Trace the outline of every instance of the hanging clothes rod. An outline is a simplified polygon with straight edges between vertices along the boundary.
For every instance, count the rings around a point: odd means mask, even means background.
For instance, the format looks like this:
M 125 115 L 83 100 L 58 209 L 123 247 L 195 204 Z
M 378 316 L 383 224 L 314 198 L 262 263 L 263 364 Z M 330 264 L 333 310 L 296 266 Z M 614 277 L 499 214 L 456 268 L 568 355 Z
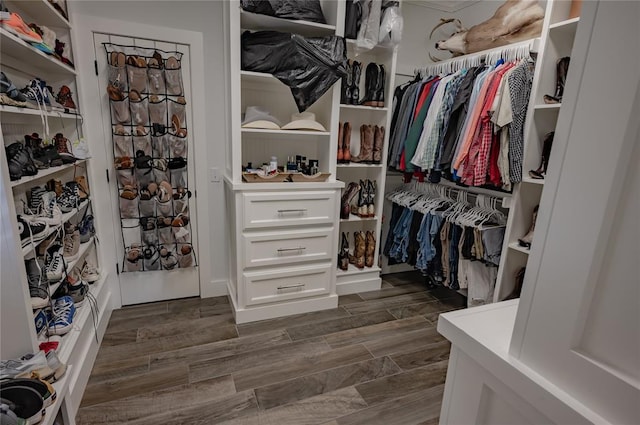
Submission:
M 448 74 L 458 71 L 458 70 L 482 65 L 484 63 L 493 63 L 500 59 L 507 61 L 512 61 L 529 57 L 531 53 L 535 51 L 539 41 L 539 37 L 529 40 L 493 49 L 490 49 L 475 53 L 449 59 L 445 60 L 420 68 L 414 69 L 414 75 L 420 74 L 423 75 Z

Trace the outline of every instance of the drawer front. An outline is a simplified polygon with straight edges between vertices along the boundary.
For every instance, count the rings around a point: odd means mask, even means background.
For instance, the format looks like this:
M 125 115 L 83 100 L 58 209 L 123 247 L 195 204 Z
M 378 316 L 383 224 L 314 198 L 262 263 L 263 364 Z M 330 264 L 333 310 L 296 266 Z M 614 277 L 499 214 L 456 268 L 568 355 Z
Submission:
M 284 230 L 277 232 L 267 232 L 243 234 L 244 260 L 243 264 L 246 268 L 262 266 L 281 265 L 292 264 L 306 261 L 331 260 L 334 243 L 333 238 L 333 228 L 325 228 L 312 231 L 298 231 Z
M 330 262 L 311 266 L 282 269 L 272 271 L 250 272 L 244 272 L 245 288 L 245 302 L 246 306 L 261 304 L 291 300 L 295 299 L 329 294 L 330 288 L 332 266 Z
M 245 229 L 267 227 L 293 226 L 332 223 L 338 212 L 337 207 L 337 191 L 302 191 L 298 192 L 243 193 L 243 223 Z

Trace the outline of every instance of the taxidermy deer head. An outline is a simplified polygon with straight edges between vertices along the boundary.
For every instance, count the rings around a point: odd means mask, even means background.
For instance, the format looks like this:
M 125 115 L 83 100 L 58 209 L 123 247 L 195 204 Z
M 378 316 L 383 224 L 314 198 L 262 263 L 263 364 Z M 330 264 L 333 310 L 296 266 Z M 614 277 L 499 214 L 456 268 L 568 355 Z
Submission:
M 508 0 L 498 8 L 491 18 L 467 30 L 459 19 L 452 18 L 448 19 L 441 19 L 439 24 L 434 27 L 430 34 L 430 39 L 436 30 L 442 26 L 453 22 L 456 26 L 456 30 L 448 39 L 439 41 L 435 45 L 436 49 L 450 51 L 455 56 L 463 55 L 497 47 L 540 36 L 545 11 L 538 4 L 538 0 Z M 430 55 L 433 61 L 441 60 Z

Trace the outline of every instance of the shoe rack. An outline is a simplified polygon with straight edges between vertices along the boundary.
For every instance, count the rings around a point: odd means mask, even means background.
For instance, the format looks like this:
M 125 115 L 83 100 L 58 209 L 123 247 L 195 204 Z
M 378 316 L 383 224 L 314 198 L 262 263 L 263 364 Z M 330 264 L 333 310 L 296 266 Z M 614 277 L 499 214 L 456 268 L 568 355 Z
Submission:
M 89 286 L 89 294 L 95 298 L 97 308 L 92 308 L 87 300 L 75 312 L 72 329 L 60 337 L 57 355 L 68 367 L 64 377 L 55 383 L 58 398 L 48 409 L 42 424 L 52 424 L 58 415 L 62 416 L 62 423 L 71 425 L 85 388 L 99 345 L 111 313 L 111 290 L 115 276 L 115 265 L 98 240 L 107 240 L 111 219 L 108 211 L 94 205 L 94 200 L 108 193 L 104 171 L 92 167 L 92 159 L 78 160 L 74 163 L 38 170 L 37 174 L 10 181 L 6 150 L 2 149 L 0 161 L 2 215 L 5 219 L 2 226 L 2 277 L 0 281 L 1 346 L 0 357 L 3 361 L 38 351 L 40 343 L 47 341 L 47 336 L 36 334 L 34 318 L 37 312 L 32 308 L 24 259 L 32 258 L 39 242 L 21 243 L 16 204 L 26 201 L 32 187 L 45 185 L 51 179 L 60 180 L 63 184 L 83 175 L 89 184 L 89 198 L 67 213 L 63 213 L 61 226 L 49 226 L 46 234 L 51 235 L 66 223 L 78 224 L 86 210 L 95 216 L 96 235 L 80 245 L 77 258 L 66 262 L 68 272 L 76 266 L 81 267 L 85 259 L 98 266 L 101 272 L 100 279 Z M 64 112 L 48 108 L 42 110 L 0 105 L 1 130 L 0 136 L 5 147 L 17 141 L 24 143 L 24 136 L 37 133 L 44 139 L 51 140 L 56 133 L 62 133 L 70 142 L 82 138 L 84 122 L 80 110 L 76 72 L 73 67 L 34 48 L 5 29 L 0 27 L 0 67 L 19 90 L 32 79 L 38 77 L 54 88 L 55 93 L 63 85 L 70 87 L 78 112 Z M 55 32 L 57 38 L 65 43 L 64 56 L 74 62 L 71 41 L 72 23 L 46 0 L 23 1 L 12 0 L 3 2 L 10 12 L 18 13 L 25 22 L 46 26 Z M 103 146 L 88 141 L 90 153 L 95 156 L 104 155 Z M 61 283 L 49 285 L 48 292 L 52 295 Z
M 525 127 L 523 167 L 523 181 L 514 187 L 512 201 L 506 231 L 500 266 L 497 279 L 494 298 L 495 302 L 503 300 L 516 289 L 517 273 L 528 264 L 530 249 L 534 249 L 540 237 L 534 230 L 531 248 L 522 246 L 519 239 L 526 235 L 532 227 L 532 220 L 534 209 L 540 202 L 544 188 L 545 180 L 532 178 L 529 174 L 529 170 L 537 170 L 541 165 L 542 153 L 545 139 L 550 132 L 555 131 L 562 103 L 547 104 L 544 100 L 545 95 L 555 96 L 557 81 L 557 64 L 562 57 L 571 57 L 577 28 L 580 18 L 570 16 L 571 2 L 555 0 L 547 2 L 542 32 L 538 48 L 538 55 Z M 550 155 L 550 161 L 556 160 L 552 147 Z M 571 65 L 569 65 L 569 79 L 571 75 Z
M 284 124 L 291 120 L 291 115 L 298 112 L 289 88 L 270 74 L 241 70 L 241 35 L 243 31 L 272 30 L 310 36 L 340 35 L 344 19 L 344 3 L 329 0 L 320 2 L 327 24 L 290 20 L 247 12 L 241 9 L 239 0 L 224 3 L 228 36 L 225 63 L 229 64 L 227 100 L 230 113 L 230 139 L 227 151 L 227 167 L 224 180 L 228 216 L 231 222 L 229 227 L 230 271 L 228 290 L 237 323 L 245 322 L 338 307 L 335 287 L 340 189 L 345 185 L 336 176 L 336 157 L 339 110 L 340 84 L 336 84 L 308 109 L 327 131 L 270 130 L 241 128 L 242 115 L 249 106 L 257 106 L 266 110 Z M 318 171 L 330 174 L 325 182 L 245 182 L 242 177 L 243 167 L 250 163 L 259 166 L 274 156 L 282 167 L 288 158 L 297 155 L 318 160 Z
M 356 248 L 355 237 L 356 232 L 365 232 L 365 251 L 370 251 L 371 238 L 366 238 L 367 232 L 372 232 L 375 240 L 375 247 L 373 251 L 373 265 L 360 268 L 350 262 L 346 270 L 338 268 L 336 278 L 336 288 L 338 295 L 342 295 L 379 289 L 381 285 L 380 246 L 383 213 L 389 133 L 389 128 L 391 120 L 397 49 L 380 45 L 369 51 L 358 51 L 355 40 L 347 39 L 347 55 L 351 62 L 356 61 L 361 64 L 360 78 L 358 82 L 360 103 L 369 97 L 367 87 L 367 67 L 371 62 L 384 66 L 384 104 L 380 106 L 368 106 L 364 104 L 339 104 L 339 123 L 349 122 L 351 127 L 350 135 L 345 135 L 349 140 L 350 156 L 357 158 L 366 150 L 364 134 L 361 130 L 362 125 L 385 127 L 380 161 L 358 162 L 345 162 L 336 164 L 337 178 L 345 183 L 347 191 L 349 183 L 376 182 L 373 194 L 374 215 L 363 216 L 351 213 L 347 218 L 341 218 L 339 223 L 340 235 L 339 245 L 343 239 L 342 234 L 348 235 L 349 252 L 352 256 Z M 357 212 L 360 194 L 356 194 L 350 203 Z M 343 91 L 348 83 L 342 79 Z

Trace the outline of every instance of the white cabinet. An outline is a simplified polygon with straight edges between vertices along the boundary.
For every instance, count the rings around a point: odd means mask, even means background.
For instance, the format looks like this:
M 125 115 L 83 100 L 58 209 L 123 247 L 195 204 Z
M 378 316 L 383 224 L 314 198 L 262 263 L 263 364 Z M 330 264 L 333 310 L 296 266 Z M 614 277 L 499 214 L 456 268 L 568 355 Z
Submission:
M 107 241 L 111 230 L 111 213 L 95 206 L 109 197 L 104 169 L 95 167 L 93 159 L 80 160 L 72 164 L 38 170 L 37 174 L 10 181 L 5 147 L 17 141 L 24 143 L 25 135 L 36 133 L 48 141 L 59 132 L 72 142 L 84 136 L 83 115 L 46 108 L 42 110 L 0 105 L 2 151 L 0 155 L 1 194 L 0 199 L 4 221 L 2 227 L 2 271 L 0 283 L 0 315 L 2 326 L 0 356 L 3 360 L 13 358 L 38 350 L 40 343 L 46 341 L 46 335 L 36 333 L 34 317 L 37 311 L 32 310 L 25 260 L 34 256 L 37 242 L 21 245 L 17 214 L 21 208 L 15 206 L 27 200 L 33 187 L 42 186 L 52 179 L 65 183 L 84 175 L 89 185 L 89 199 L 61 216 L 63 223 L 78 224 L 87 210 L 93 216 L 97 234 L 80 245 L 79 253 L 73 261 L 66 262 L 67 271 L 82 266 L 86 259 L 99 266 L 101 273 L 100 279 L 89 286 L 89 296 L 95 298 L 95 304 L 86 300 L 76 311 L 73 321 L 73 328 L 60 339 L 57 357 L 69 366 L 64 378 L 54 385 L 58 393 L 58 400 L 48 409 L 43 423 L 52 424 L 60 409 L 66 425 L 72 424 L 112 309 L 111 300 L 112 288 L 117 273 L 109 243 L 99 244 L 99 240 Z M 2 70 L 19 89 L 36 76 L 52 87 L 55 95 L 64 84 L 71 89 L 73 99 L 80 112 L 76 69 L 71 66 L 32 47 L 0 27 L 0 61 Z M 65 44 L 63 56 L 74 61 L 71 39 L 72 24 L 45 0 L 37 0 L 26 2 L 13 0 L 4 2 L 9 11 L 17 13 L 26 21 L 46 26 Z M 94 157 L 104 156 L 102 144 L 88 139 L 89 149 Z M 54 283 L 47 288 L 52 295 L 62 284 Z M 53 235 L 61 226 L 50 226 L 46 234 Z M 52 98 L 52 105 L 57 106 Z

